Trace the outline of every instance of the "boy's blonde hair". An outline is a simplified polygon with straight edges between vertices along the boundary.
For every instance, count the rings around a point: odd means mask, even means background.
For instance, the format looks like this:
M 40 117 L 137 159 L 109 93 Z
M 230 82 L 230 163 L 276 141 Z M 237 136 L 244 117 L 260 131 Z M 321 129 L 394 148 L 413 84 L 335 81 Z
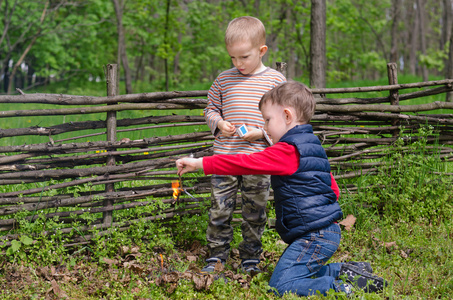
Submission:
M 315 112 L 316 102 L 313 95 L 307 86 L 301 83 L 294 81 L 288 81 L 277 86 L 264 94 L 261 99 L 259 105 L 259 109 L 261 110 L 263 105 L 267 103 L 280 105 L 284 107 L 293 107 L 297 115 L 296 117 L 298 122 L 305 124 L 309 123 Z
M 266 37 L 265 28 L 262 22 L 258 19 L 254 17 L 248 16 L 244 16 L 233 19 L 229 24 L 226 30 L 225 37 L 225 42 L 226 46 L 229 46 L 236 42 L 240 42 L 249 41 L 253 44 L 251 45 L 259 47 L 266 44 Z

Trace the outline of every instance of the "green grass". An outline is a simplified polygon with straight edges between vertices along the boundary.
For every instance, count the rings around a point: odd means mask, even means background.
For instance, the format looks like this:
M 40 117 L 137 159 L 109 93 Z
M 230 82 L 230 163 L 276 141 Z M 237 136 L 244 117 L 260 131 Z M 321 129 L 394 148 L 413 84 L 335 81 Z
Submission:
M 226 283 L 223 279 L 214 281 L 208 288 L 196 289 L 193 281 L 180 278 L 174 283 L 155 284 L 167 274 L 177 276 L 202 267 L 204 257 L 198 254 L 196 262 L 189 262 L 187 247 L 172 245 L 175 240 L 169 240 L 170 233 L 156 235 L 162 243 L 148 248 L 144 243 L 139 244 L 141 256 L 132 256 L 127 259 L 120 254 L 120 246 L 128 245 L 125 235 L 113 235 L 109 238 L 113 241 L 100 240 L 94 245 L 90 245 L 94 254 L 86 250 L 74 255 L 63 256 L 57 252 L 50 252 L 49 255 L 58 255 L 62 260 L 49 265 L 24 260 L 15 264 L 3 263 L 4 270 L 0 276 L 1 295 L 3 299 L 43 299 L 48 291 L 54 296 L 51 279 L 56 280 L 59 289 L 73 299 L 98 299 L 103 297 L 110 299 L 279 299 L 267 291 L 267 284 L 277 259 L 283 251 L 283 246 L 277 243 L 278 239 L 273 231 L 267 230 L 263 237 L 266 258 L 261 267 L 267 266 L 267 271 L 251 279 L 244 275 L 242 279 L 230 280 Z M 388 223 L 372 217 L 366 221 L 358 223 L 354 231 L 343 231 L 342 241 L 339 249 L 332 261 L 354 260 L 371 262 L 375 274 L 386 278 L 390 284 L 384 292 L 377 294 L 368 294 L 358 291 L 352 299 L 451 299 L 453 295 L 453 250 L 452 223 L 450 219 L 436 224 L 427 224 L 423 222 L 402 222 Z M 347 299 L 339 293 L 332 293 L 327 296 L 314 296 L 309 299 Z M 51 276 L 51 267 L 63 269 L 67 277 Z M 230 259 L 226 268 L 233 273 L 232 264 L 240 262 L 236 259 Z M 112 242 L 117 245 L 116 251 L 108 252 L 101 246 L 114 249 Z M 285 295 L 282 299 L 300 299 L 293 295 Z M 160 268 L 160 253 L 164 262 L 164 272 Z M 104 257 L 118 262 L 113 264 L 105 263 Z M 135 269 L 127 267 L 126 261 L 135 264 Z M 235 241 L 239 237 L 236 230 Z M 205 231 L 203 226 L 197 230 Z M 247 288 L 243 287 L 244 283 L 248 284 Z M 47 267 L 48 272 L 42 271 Z

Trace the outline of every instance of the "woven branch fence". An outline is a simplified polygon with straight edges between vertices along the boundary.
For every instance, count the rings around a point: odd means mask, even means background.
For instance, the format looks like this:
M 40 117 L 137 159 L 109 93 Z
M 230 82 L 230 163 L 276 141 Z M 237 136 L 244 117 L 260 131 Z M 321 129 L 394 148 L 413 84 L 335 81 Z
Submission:
M 125 231 L 134 223 L 170 219 L 176 216 L 202 213 L 209 206 L 210 178 L 199 173 L 183 176 L 182 181 L 185 192 L 176 201 L 173 197 L 172 180 L 177 180 L 175 162 L 177 158 L 191 154 L 197 157 L 212 155 L 213 138 L 201 113 L 207 103 L 207 91 L 181 91 L 118 95 L 118 81 L 116 65 L 106 65 L 107 97 L 96 97 L 54 94 L 10 95 L 0 96 L 0 105 L 26 105 L 27 109 L 1 111 L 0 116 L 0 182 L 0 242 L 9 246 L 10 240 L 18 238 L 19 227 L 18 216 L 32 223 L 39 216 L 50 219 L 58 216 L 62 234 L 71 234 L 71 241 L 64 246 L 71 246 L 89 243 L 93 236 L 90 232 L 94 227 L 100 235 L 108 234 L 112 228 Z M 453 161 L 453 103 L 440 101 L 419 105 L 399 105 L 404 101 L 453 91 L 453 79 L 405 84 L 397 84 L 396 65 L 388 64 L 389 85 L 369 87 L 322 89 L 312 89 L 317 99 L 316 113 L 311 122 L 329 157 L 336 179 L 352 178 L 365 174 L 373 174 L 390 145 L 401 135 L 406 143 L 416 142 L 417 136 L 413 134 L 422 126 L 433 125 L 435 135 L 428 137 L 429 149 L 449 161 Z M 51 118 L 57 116 L 65 117 L 82 114 L 87 120 L 42 126 L 7 128 L 17 118 Z M 117 216 L 122 211 L 134 209 L 140 212 L 135 218 L 125 221 Z M 40 142 L 15 145 L 11 141 L 17 137 L 39 138 Z M 387 94 L 381 97 L 359 98 L 348 95 L 383 92 Z M 129 134 L 139 132 L 147 135 L 140 139 L 129 139 Z M 161 135 L 168 129 L 178 129 L 178 134 Z M 89 222 L 80 217 L 88 213 L 95 218 Z M 354 193 L 354 183 L 341 187 Z M 127 112 L 133 112 L 133 118 L 117 117 Z M 166 205 L 164 209 L 156 209 L 156 202 Z M 349 97 L 328 98 L 332 94 Z M 407 89 L 417 90 L 405 93 L 399 93 Z M 52 108 L 40 108 L 47 104 Z M 186 116 L 178 112 L 190 112 Z M 76 220 L 77 234 L 73 225 Z M 29 109 L 39 105 L 40 109 Z M 51 234 L 45 231 L 40 234 Z

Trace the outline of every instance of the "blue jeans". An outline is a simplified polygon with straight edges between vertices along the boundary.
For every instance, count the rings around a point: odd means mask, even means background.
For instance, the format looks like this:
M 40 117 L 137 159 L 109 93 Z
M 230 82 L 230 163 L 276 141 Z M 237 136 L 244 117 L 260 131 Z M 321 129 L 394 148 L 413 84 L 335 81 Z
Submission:
M 341 237 L 341 233 L 339 225 L 335 223 L 320 230 L 311 232 L 297 239 L 287 247 L 278 262 L 270 280 L 269 285 L 277 290 L 280 296 L 288 292 L 303 296 L 316 295 L 318 290 L 324 296 L 329 289 L 336 291 L 341 290 L 342 282 L 336 279 L 339 273 L 342 263 L 333 263 L 325 265 L 335 252 L 339 245 Z

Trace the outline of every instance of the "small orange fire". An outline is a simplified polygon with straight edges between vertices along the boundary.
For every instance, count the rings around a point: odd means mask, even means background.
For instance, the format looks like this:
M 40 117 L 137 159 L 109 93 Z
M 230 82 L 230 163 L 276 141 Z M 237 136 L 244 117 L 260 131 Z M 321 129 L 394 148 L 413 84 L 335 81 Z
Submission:
M 178 180 L 174 180 L 172 181 L 173 197 L 175 201 L 179 200 L 179 195 L 181 194 L 180 187 L 180 182 Z

